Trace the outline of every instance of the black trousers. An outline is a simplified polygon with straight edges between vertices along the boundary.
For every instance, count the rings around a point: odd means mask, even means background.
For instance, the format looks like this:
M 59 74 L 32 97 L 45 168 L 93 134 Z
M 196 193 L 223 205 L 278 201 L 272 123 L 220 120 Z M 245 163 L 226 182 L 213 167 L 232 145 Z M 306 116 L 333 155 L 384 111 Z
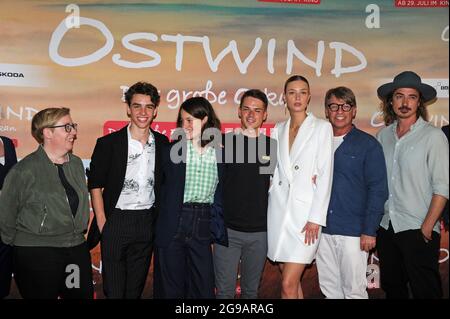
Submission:
M 441 279 L 439 269 L 440 235 L 433 231 L 432 234 L 432 240 L 427 243 L 424 240 L 420 229 L 403 231 L 403 232 L 394 233 L 391 223 L 387 231 L 381 227 L 378 232 L 377 243 L 377 248 L 380 266 L 380 275 L 381 285 L 386 294 L 386 298 L 391 299 L 405 299 L 409 298 L 408 283 L 413 297 L 413 298 L 428 299 L 437 299 L 442 298 L 442 292 Z
M 158 247 L 155 249 L 154 270 L 154 298 L 185 299 L 215 298 L 214 286 L 214 272 L 211 243 L 210 220 L 210 214 L 211 206 L 202 204 L 184 205 L 180 215 L 177 232 L 168 247 Z
M 102 232 L 101 243 L 102 269 L 103 288 L 106 298 L 123 299 L 136 299 L 140 298 L 144 288 L 151 260 L 153 237 L 153 210 L 123 210 L 115 209 L 108 217 Z
M 89 299 L 93 298 L 92 267 L 90 253 L 86 243 L 77 246 L 68 248 L 44 247 L 21 247 L 15 246 L 13 249 L 13 261 L 14 277 L 21 296 L 25 299 L 55 299 L 59 297 L 66 299 Z
M 9 295 L 11 283 L 12 273 L 12 246 L 4 244 L 0 238 L 0 299 L 2 299 Z

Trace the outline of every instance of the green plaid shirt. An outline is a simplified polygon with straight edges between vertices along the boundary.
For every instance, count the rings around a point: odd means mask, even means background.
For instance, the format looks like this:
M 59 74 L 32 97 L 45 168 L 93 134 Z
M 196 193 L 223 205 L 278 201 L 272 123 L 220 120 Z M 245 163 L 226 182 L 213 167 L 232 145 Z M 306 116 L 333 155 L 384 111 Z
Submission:
M 218 183 L 218 176 L 215 149 L 209 146 L 204 153 L 200 154 L 195 150 L 191 140 L 187 144 L 187 153 L 186 172 L 184 196 L 184 203 L 194 202 L 197 203 L 213 203 L 215 190 Z

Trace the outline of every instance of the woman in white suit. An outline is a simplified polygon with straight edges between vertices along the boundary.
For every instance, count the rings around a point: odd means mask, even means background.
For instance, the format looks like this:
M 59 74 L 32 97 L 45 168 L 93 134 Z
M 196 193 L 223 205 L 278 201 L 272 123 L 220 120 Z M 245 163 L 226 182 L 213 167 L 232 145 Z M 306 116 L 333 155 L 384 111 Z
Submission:
M 311 97 L 308 79 L 298 75 L 290 77 L 286 82 L 284 89 L 284 100 L 290 115 L 289 119 L 276 125 L 272 135 L 278 142 L 277 157 L 278 161 L 269 192 L 268 221 L 268 258 L 275 262 L 279 262 L 282 276 L 282 298 L 303 298 L 303 293 L 300 282 L 305 266 L 309 264 L 314 260 L 321 232 L 321 227 L 326 225 L 326 219 L 332 184 L 333 166 L 333 134 L 330 122 L 316 118 L 313 114 L 306 112 Z

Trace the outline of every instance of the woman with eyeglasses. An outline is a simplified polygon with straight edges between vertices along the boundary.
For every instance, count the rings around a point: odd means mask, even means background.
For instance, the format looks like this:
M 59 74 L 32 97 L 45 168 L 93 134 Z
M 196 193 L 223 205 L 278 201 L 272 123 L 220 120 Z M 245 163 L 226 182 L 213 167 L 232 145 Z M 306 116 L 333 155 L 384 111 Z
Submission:
M 300 282 L 301 278 L 306 266 L 314 260 L 321 232 L 321 227 L 326 225 L 327 210 L 331 193 L 333 166 L 333 131 L 329 122 L 317 118 L 307 111 L 311 96 L 308 80 L 302 76 L 294 75 L 287 80 L 284 87 L 284 101 L 290 116 L 287 121 L 277 123 L 272 134 L 278 145 L 277 156 L 278 161 L 269 191 L 268 216 L 268 258 L 279 264 L 282 276 L 282 298 L 297 299 L 303 298 L 303 293 Z
M 77 125 L 72 121 L 69 108 L 48 108 L 39 112 L 33 117 L 31 126 L 32 134 L 39 144 L 37 150 L 27 156 L 14 166 L 5 180 L 0 198 L 0 229 L 2 241 L 13 246 L 13 268 L 15 281 L 23 298 L 28 299 L 88 299 L 93 297 L 92 272 L 90 254 L 84 237 L 89 221 L 89 201 L 83 164 L 80 158 L 72 154 L 73 146 L 77 136 Z
M 0 299 L 4 298 L 9 295 L 12 273 L 12 251 L 10 246 L 3 243 L 0 236 Z M 0 136 L 0 195 L 5 177 L 12 167 L 17 163 L 17 159 L 14 145 L 11 139 L 4 136 Z

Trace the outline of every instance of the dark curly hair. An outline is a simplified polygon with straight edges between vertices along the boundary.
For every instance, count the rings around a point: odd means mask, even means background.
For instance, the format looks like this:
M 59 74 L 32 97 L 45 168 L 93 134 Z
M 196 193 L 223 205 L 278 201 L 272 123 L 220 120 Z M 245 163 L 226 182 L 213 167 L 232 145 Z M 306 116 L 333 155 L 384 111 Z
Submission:
M 132 97 L 136 94 L 141 94 L 150 96 L 151 100 L 155 105 L 156 106 L 158 106 L 160 102 L 160 96 L 156 87 L 149 83 L 145 82 L 137 82 L 130 87 L 125 94 L 125 100 L 129 107 L 131 104 Z

